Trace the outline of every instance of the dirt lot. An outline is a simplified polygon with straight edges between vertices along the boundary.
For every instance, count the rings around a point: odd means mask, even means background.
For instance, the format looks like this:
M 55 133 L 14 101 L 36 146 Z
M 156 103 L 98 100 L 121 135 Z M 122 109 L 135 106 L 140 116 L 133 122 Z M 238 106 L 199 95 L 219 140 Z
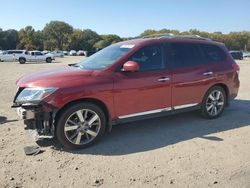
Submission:
M 240 75 L 241 85 L 239 95 L 224 112 L 223 116 L 215 120 L 204 120 L 196 113 L 189 113 L 116 126 L 111 133 L 107 134 L 100 143 L 88 149 L 72 152 L 60 151 L 53 148 L 49 142 L 42 143 L 44 152 L 36 156 L 26 156 L 23 150 L 24 146 L 34 145 L 33 141 L 24 131 L 22 121 L 18 120 L 15 111 L 10 108 L 16 89 L 15 81 L 23 75 L 39 70 L 55 67 L 64 66 L 68 63 L 80 61 L 80 57 L 65 57 L 52 64 L 38 63 L 21 65 L 17 63 L 4 62 L 0 63 L 0 100 L 0 119 L 8 118 L 6 123 L 0 124 L 0 187 L 90 187 L 94 186 L 109 187 L 225 187 L 250 187 L 250 59 L 239 62 L 241 69 Z

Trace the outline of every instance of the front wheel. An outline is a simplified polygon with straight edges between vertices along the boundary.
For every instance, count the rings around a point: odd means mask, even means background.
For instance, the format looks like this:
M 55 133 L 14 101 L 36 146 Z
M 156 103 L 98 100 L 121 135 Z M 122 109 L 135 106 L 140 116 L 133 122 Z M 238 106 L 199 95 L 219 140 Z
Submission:
M 67 148 L 72 149 L 80 149 L 85 148 L 93 144 L 99 140 L 103 135 L 105 131 L 106 125 L 106 118 L 103 112 L 99 107 L 94 104 L 90 103 L 79 103 L 70 106 L 64 110 L 59 115 L 58 120 L 56 126 L 56 137 L 61 145 Z
M 49 63 L 53 62 L 52 61 L 52 58 L 46 58 L 46 62 Z
M 213 119 L 219 117 L 222 113 L 223 112 L 227 101 L 226 96 L 224 89 L 218 86 L 216 86 L 209 89 L 204 98 L 201 107 L 201 112 L 204 118 Z

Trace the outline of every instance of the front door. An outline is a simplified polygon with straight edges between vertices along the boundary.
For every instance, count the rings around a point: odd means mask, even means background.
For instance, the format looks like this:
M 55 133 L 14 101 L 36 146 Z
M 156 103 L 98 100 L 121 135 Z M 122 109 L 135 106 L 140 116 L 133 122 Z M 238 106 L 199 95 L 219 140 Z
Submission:
M 163 53 L 163 48 L 161 44 L 154 44 L 142 48 L 133 54 L 128 60 L 134 61 L 138 63 L 141 69 L 137 72 L 117 72 L 114 82 L 114 100 L 115 110 L 116 114 L 119 119 L 132 117 L 150 114 L 171 110 L 171 73 L 165 67 L 165 59 Z

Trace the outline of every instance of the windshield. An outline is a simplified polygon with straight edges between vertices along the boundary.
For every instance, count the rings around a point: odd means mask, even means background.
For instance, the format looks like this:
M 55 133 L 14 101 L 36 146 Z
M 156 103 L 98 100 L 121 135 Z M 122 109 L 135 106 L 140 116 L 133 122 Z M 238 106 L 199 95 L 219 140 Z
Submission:
M 131 50 L 134 46 L 135 45 L 127 45 L 115 44 L 117 45 L 112 45 L 108 47 L 107 47 L 91 56 L 78 64 L 75 65 L 83 69 L 88 69 L 92 70 L 103 69 L 111 65 L 125 54 Z

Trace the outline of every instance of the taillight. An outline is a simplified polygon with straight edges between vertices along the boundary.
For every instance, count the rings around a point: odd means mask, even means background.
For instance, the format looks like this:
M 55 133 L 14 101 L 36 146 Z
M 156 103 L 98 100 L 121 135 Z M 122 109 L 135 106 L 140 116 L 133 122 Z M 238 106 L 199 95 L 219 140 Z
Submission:
M 233 63 L 233 68 L 237 73 L 239 76 L 240 69 L 239 65 L 237 63 Z

